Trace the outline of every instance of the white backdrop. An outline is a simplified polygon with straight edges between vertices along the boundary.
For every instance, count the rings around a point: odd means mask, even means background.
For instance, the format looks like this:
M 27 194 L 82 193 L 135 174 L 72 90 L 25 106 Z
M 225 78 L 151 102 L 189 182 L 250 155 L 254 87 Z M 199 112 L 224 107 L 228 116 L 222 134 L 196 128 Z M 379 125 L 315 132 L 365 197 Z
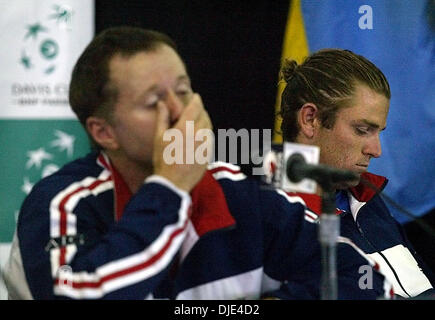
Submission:
M 3 267 L 8 257 L 10 245 L 15 228 L 16 219 L 21 203 L 32 187 L 39 179 L 54 172 L 66 162 L 81 155 L 87 151 L 87 140 L 85 135 L 68 104 L 68 89 L 71 71 L 78 57 L 94 35 L 94 0 L 20 0 L 14 1 L 0 0 L 0 42 L 2 46 L 0 53 L 0 152 L 0 230 L 0 267 Z M 7 294 L 2 281 L 0 279 L 0 299 L 7 299 Z

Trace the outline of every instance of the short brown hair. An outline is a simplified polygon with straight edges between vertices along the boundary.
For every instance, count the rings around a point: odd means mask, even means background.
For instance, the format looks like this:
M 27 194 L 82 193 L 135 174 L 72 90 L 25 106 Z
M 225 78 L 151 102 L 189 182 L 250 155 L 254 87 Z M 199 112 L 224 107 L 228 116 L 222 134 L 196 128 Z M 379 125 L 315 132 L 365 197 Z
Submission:
M 307 57 L 300 66 L 293 60 L 286 60 L 281 70 L 281 77 L 286 81 L 286 86 L 282 94 L 280 115 L 282 119 L 281 130 L 284 141 L 295 141 L 299 131 L 297 120 L 297 111 L 306 103 L 314 103 L 318 107 L 321 124 L 327 128 L 332 128 L 335 122 L 336 114 L 339 109 L 346 106 L 346 102 L 350 100 L 354 92 L 355 85 L 359 83 L 367 86 L 376 92 L 382 94 L 389 100 L 391 96 L 389 84 L 384 74 L 369 60 L 348 50 L 338 49 L 323 49 Z
M 73 110 L 84 127 L 86 128 L 86 120 L 89 116 L 98 115 L 109 119 L 113 111 L 113 106 L 117 99 L 117 89 L 110 83 L 109 66 L 109 62 L 114 55 L 119 54 L 125 57 L 132 56 L 139 52 L 143 52 L 153 51 L 163 44 L 167 45 L 176 50 L 176 46 L 173 40 L 168 36 L 162 33 L 156 31 L 143 29 L 136 27 L 121 26 L 106 29 L 96 36 L 86 48 L 79 58 L 73 70 L 69 91 L 69 102 Z

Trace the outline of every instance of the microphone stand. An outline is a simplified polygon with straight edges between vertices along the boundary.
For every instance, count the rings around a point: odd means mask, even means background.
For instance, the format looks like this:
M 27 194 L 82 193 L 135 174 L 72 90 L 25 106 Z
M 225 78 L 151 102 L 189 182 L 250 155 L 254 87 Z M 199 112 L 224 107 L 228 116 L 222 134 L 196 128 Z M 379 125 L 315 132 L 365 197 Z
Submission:
M 336 300 L 338 296 L 336 257 L 337 242 L 340 232 L 340 218 L 335 214 L 336 208 L 334 183 L 353 180 L 359 178 L 356 174 L 347 170 L 336 169 L 325 165 L 314 165 L 306 163 L 304 157 L 300 154 L 296 153 L 289 157 L 286 167 L 286 173 L 290 181 L 298 182 L 305 178 L 309 178 L 316 181 L 322 187 L 322 213 L 320 217 L 320 221 L 318 238 L 321 248 L 321 261 L 322 265 L 321 288 L 320 296 L 322 300 Z
M 340 233 L 340 220 L 339 216 L 335 214 L 336 209 L 335 190 L 332 186 L 332 182 L 326 177 L 318 182 L 323 191 L 322 196 L 322 213 L 320 217 L 320 221 L 318 238 L 321 248 L 321 255 L 322 269 L 320 295 L 321 300 L 336 300 L 338 297 L 337 272 L 336 263 L 337 240 Z

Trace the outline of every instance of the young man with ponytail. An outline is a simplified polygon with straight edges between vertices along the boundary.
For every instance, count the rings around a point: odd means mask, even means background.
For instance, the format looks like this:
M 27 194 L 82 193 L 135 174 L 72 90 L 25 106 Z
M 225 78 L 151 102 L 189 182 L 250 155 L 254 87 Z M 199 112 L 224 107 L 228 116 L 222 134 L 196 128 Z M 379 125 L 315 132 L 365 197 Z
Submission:
M 391 94 L 388 82 L 383 73 L 371 62 L 362 56 L 347 50 L 335 49 L 323 49 L 308 56 L 300 66 L 295 61 L 287 60 L 282 69 L 282 76 L 286 83 L 281 100 L 282 133 L 284 141 L 320 146 L 320 163 L 337 168 L 353 171 L 360 179 L 335 185 L 337 212 L 341 218 L 341 235 L 350 239 L 367 254 L 374 259 L 393 284 L 396 295 L 407 299 L 434 292 L 435 277 L 418 256 L 407 239 L 403 229 L 390 213 L 377 191 L 381 191 L 387 183 L 387 179 L 367 172 L 370 160 L 381 156 L 380 134 L 386 128 Z M 307 200 L 307 205 L 320 214 L 319 197 L 317 201 Z

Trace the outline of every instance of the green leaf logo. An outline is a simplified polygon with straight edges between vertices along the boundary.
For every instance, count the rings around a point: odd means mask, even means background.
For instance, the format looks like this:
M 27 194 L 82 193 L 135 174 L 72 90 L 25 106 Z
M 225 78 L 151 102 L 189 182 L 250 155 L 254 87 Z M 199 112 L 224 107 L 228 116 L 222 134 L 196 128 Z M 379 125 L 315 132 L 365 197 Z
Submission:
M 50 19 L 54 19 L 59 23 L 63 23 L 68 24 L 72 21 L 73 12 L 72 8 L 68 7 L 69 6 L 54 5 L 53 7 L 54 13 L 49 16 Z

